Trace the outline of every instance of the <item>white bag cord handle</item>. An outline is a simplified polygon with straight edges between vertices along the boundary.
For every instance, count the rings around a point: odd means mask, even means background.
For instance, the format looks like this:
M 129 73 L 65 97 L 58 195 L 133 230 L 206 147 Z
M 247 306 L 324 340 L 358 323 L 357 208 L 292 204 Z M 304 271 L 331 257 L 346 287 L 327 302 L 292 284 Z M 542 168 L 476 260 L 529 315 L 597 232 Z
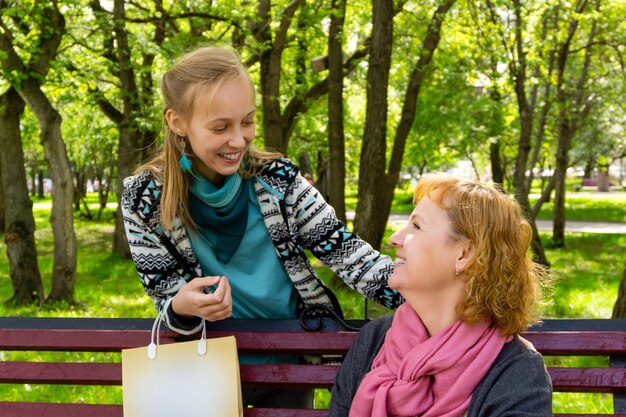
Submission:
M 157 348 L 160 343 L 160 330 L 161 324 L 164 320 L 164 316 L 165 312 L 163 311 L 159 313 L 152 326 L 150 343 L 148 346 L 148 359 L 155 359 L 157 354 Z M 199 355 L 205 355 L 207 350 L 206 337 L 206 324 L 205 320 L 202 320 L 202 332 L 200 340 L 198 342 L 198 346 L 197 350 Z M 156 344 L 155 341 L 155 334 L 156 336 Z

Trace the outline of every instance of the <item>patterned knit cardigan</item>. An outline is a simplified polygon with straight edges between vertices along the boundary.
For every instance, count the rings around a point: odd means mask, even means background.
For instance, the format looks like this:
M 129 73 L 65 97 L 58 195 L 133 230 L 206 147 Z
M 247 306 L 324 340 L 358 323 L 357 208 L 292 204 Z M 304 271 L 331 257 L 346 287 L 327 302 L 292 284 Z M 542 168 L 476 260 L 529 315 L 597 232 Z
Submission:
M 280 259 L 300 296 L 300 306 L 324 305 L 337 310 L 338 306 L 332 294 L 316 274 L 304 251 L 309 250 L 329 267 L 350 286 L 367 297 L 389 308 L 396 308 L 403 300 L 399 294 L 387 287 L 387 280 L 394 267 L 390 258 L 377 252 L 367 243 L 346 229 L 343 223 L 336 218 L 334 211 L 321 196 L 298 172 L 298 167 L 286 158 L 280 158 L 266 165 L 259 175 L 254 178 L 254 187 L 262 215 L 270 238 Z M 198 261 L 192 250 L 187 232 L 180 219 L 176 217 L 172 231 L 165 231 L 160 221 L 160 198 L 162 190 L 162 183 L 147 170 L 124 181 L 125 189 L 122 196 L 121 209 L 132 256 L 145 291 L 154 303 L 158 311 L 168 311 L 165 316 L 166 324 L 173 330 L 186 334 L 198 331 L 200 326 L 196 320 L 191 329 L 182 327 L 169 308 L 172 298 L 189 280 L 203 275 Z

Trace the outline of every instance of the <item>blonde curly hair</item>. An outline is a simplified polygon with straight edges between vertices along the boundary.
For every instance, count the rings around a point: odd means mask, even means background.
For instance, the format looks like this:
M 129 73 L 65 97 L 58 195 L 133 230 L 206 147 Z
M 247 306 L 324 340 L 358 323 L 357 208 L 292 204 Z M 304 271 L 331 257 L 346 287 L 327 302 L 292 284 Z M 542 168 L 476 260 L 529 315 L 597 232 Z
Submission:
M 542 266 L 534 262 L 529 249 L 532 237 L 532 229 L 524 217 L 520 206 L 515 200 L 496 187 L 482 182 L 459 178 L 445 174 L 429 174 L 420 179 L 414 193 L 414 204 L 426 196 L 446 210 L 451 223 L 452 239 L 456 241 L 468 241 L 473 250 L 464 272 L 466 295 L 457 307 L 457 313 L 462 321 L 469 323 L 492 320 L 504 335 L 512 335 L 520 332 L 539 320 L 538 307 L 541 296 L 541 288 L 548 280 L 548 271 Z

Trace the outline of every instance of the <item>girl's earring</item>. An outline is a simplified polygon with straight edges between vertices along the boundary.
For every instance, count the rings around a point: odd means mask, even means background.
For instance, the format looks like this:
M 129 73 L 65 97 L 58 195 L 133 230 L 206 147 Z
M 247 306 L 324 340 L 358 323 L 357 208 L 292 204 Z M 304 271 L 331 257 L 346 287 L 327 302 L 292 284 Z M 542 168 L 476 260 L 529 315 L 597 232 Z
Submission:
M 191 172 L 192 164 L 185 152 L 186 142 L 183 138 L 182 142 L 181 157 L 179 161 L 179 165 L 182 171 L 185 172 Z
M 460 272 L 458 267 L 456 267 L 455 270 L 455 276 L 458 277 Z

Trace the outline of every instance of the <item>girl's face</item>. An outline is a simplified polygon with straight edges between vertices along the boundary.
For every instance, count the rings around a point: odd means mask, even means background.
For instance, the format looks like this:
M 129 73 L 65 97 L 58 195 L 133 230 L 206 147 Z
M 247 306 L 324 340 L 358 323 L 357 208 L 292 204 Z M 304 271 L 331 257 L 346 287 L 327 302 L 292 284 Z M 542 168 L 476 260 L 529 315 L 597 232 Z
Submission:
M 217 90 L 210 90 L 206 93 L 197 97 L 193 114 L 188 123 L 184 123 L 175 112 L 170 110 L 166 116 L 170 128 L 180 136 L 186 136 L 195 156 L 191 159 L 194 170 L 200 173 L 215 185 L 220 185 L 225 177 L 237 171 L 246 152 L 256 133 L 254 95 L 247 80 L 241 79 L 235 79 L 223 85 Z
M 397 249 L 394 271 L 388 282 L 389 287 L 397 290 L 406 297 L 412 293 L 422 293 L 445 292 L 449 290 L 456 292 L 462 289 L 463 284 L 456 275 L 457 262 L 462 259 L 464 245 L 460 242 L 456 242 L 451 238 L 452 234 L 450 221 L 447 212 L 428 197 L 424 197 L 419 201 L 404 228 L 393 234 L 390 239 L 391 244 Z

